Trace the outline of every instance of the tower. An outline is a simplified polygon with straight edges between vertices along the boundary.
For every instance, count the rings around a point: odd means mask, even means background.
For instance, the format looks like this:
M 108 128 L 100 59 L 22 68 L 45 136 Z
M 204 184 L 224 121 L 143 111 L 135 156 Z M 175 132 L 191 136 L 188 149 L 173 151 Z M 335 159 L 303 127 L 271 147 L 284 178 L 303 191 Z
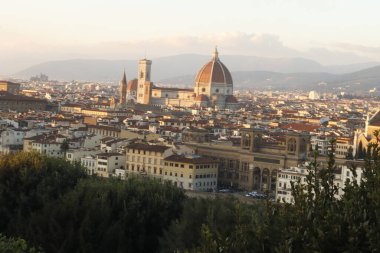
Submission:
M 138 79 L 137 96 L 137 103 L 144 104 L 149 104 L 150 102 L 152 84 L 150 81 L 151 72 L 151 68 L 152 60 L 143 59 L 139 61 Z
M 127 86 L 127 81 L 125 71 L 125 69 L 123 75 L 122 79 L 119 84 L 120 84 L 120 90 L 119 99 L 119 103 L 121 106 L 125 106 L 127 101 L 126 102 Z

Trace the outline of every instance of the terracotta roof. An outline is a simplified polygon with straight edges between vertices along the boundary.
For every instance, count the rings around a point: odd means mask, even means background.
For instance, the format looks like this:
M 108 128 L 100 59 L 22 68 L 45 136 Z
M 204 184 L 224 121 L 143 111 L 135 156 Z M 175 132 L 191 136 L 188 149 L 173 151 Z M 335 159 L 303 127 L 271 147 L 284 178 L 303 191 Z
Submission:
M 284 129 L 299 131 L 315 132 L 316 130 L 320 128 L 320 125 L 311 124 L 299 123 L 291 123 L 281 127 Z
M 6 91 L 0 91 L 0 100 L 4 100 L 21 101 L 26 101 L 35 102 L 46 103 L 46 101 L 44 100 L 39 99 L 31 97 L 20 95 L 18 95 L 12 94 Z
M 161 145 L 152 145 L 141 143 L 133 143 L 127 146 L 128 149 L 144 150 L 145 151 L 150 151 L 162 153 L 168 149 L 170 149 L 170 147 Z
M 220 61 L 218 57 L 214 57 L 213 59 L 204 65 L 198 73 L 196 79 L 195 78 L 195 83 L 213 83 L 211 82 L 218 83 L 229 84 L 233 84 L 232 76 L 226 66 Z
M 180 162 L 184 163 L 197 164 L 208 164 L 212 163 L 215 164 L 219 163 L 217 161 L 210 158 L 200 157 L 192 157 L 180 155 L 172 155 L 164 159 L 166 161 Z
M 128 81 L 127 87 L 127 91 L 137 91 L 138 80 L 137 79 L 133 79 L 133 80 Z
M 154 89 L 156 89 L 166 91 L 182 91 L 191 92 L 195 91 L 193 89 L 179 88 L 162 87 L 156 87 L 158 86 L 154 87 Z

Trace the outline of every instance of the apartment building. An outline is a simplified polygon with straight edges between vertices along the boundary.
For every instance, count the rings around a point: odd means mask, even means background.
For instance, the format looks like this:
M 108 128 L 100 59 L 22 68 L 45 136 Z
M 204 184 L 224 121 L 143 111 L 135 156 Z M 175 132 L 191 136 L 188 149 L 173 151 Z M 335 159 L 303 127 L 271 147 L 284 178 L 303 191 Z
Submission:
M 184 149 L 159 145 L 152 145 L 145 143 L 133 143 L 127 146 L 125 171 L 124 178 L 136 175 L 152 177 L 162 181 L 169 181 L 176 186 L 188 190 L 196 190 L 198 191 L 213 190 L 217 188 L 218 172 L 218 162 L 214 159 L 202 157 L 198 155 L 188 154 L 192 152 L 182 152 Z M 119 171 L 121 177 L 123 177 L 123 172 Z
M 292 196 L 291 187 L 292 182 L 295 183 L 306 184 L 307 182 L 306 176 L 309 174 L 309 169 L 305 166 L 301 166 L 297 167 L 292 167 L 285 169 L 280 169 L 278 173 L 276 189 L 276 199 L 288 203 L 294 203 L 294 197 Z M 344 194 L 344 188 L 346 180 L 350 180 L 351 181 L 355 180 L 360 183 L 362 176 L 362 169 L 358 167 L 356 171 L 357 176 L 355 178 L 349 166 L 344 165 L 338 167 L 336 171 L 334 171 L 334 185 L 337 186 L 338 190 L 336 197 L 339 198 Z
M 116 169 L 124 169 L 125 163 L 125 157 L 123 154 L 117 153 L 101 153 L 96 156 L 97 161 L 96 166 L 96 173 L 98 176 L 105 177 L 109 177 L 115 174 Z
M 174 154 L 164 159 L 164 167 L 162 177 L 162 179 L 172 182 L 176 186 L 187 190 L 204 191 L 217 190 L 218 168 L 218 162 L 214 159 L 202 157 L 198 155 L 178 155 Z
M 162 178 L 164 167 L 164 158 L 173 155 L 173 151 L 171 147 L 160 145 L 152 145 L 145 143 L 132 143 L 127 146 L 126 155 L 126 162 L 125 171 L 126 169 L 125 177 L 128 177 L 132 175 L 147 175 L 159 178 Z

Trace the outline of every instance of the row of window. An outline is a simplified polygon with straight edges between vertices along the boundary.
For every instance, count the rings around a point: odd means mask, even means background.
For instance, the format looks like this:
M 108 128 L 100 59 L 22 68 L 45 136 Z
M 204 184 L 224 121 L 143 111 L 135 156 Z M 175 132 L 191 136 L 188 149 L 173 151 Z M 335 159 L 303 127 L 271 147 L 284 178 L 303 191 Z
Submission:
M 161 156 L 161 153 L 159 152 L 150 151 L 142 150 L 134 149 L 130 149 L 129 152 L 132 151 L 131 153 L 141 154 L 155 156 Z
M 152 164 L 152 161 L 155 166 L 157 163 L 157 158 L 149 158 L 137 156 L 136 157 L 132 155 L 131 157 L 128 156 L 130 155 L 127 155 L 126 157 L 126 161 L 130 161 L 129 160 L 130 157 L 131 158 L 131 162 L 135 162 L 136 159 L 136 162 L 140 162 L 142 161 L 144 163 Z M 163 162 L 160 158 L 160 164 L 162 165 Z

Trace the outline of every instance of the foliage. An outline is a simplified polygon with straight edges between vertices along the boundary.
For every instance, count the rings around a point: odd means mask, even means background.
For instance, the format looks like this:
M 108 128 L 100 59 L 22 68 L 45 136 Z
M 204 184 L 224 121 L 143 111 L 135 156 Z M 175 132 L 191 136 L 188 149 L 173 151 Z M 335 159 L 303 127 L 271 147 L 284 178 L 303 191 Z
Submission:
M 16 233 L 20 229 L 12 225 L 28 218 L 32 212 L 40 209 L 47 203 L 60 197 L 73 188 L 79 179 L 87 177 L 85 173 L 80 166 L 71 164 L 61 159 L 48 158 L 35 153 L 20 152 L 16 154 L 11 154 L 0 157 L 0 217 L 3 217 L 0 221 L 0 231 L 6 231 Z
M 305 183 L 292 183 L 293 204 L 266 201 L 252 204 L 244 204 L 233 198 L 186 198 L 183 191 L 170 184 L 144 178 L 134 178 L 124 181 L 116 179 L 92 178 L 88 177 L 79 165 L 71 164 L 60 159 L 48 158 L 35 153 L 20 153 L 0 157 L 0 232 L 7 236 L 20 237 L 27 241 L 0 236 L 0 248 L 8 247 L 5 252 L 34 252 L 25 243 L 42 248 L 47 252 L 201 252 L 209 253 L 232 252 L 380 252 L 380 228 L 379 224 L 380 206 L 380 174 L 379 141 L 365 148 L 366 158 L 361 180 L 346 181 L 343 198 L 337 198 L 338 187 L 334 183 L 334 173 L 338 170 L 334 158 L 334 143 L 331 143 L 327 166 L 322 164 L 317 149 L 308 165 L 309 172 Z M 374 136 L 379 140 L 379 133 L 375 132 Z M 356 169 L 352 168 L 351 173 L 356 174 Z
M 69 148 L 69 141 L 66 139 L 65 138 L 61 144 L 60 148 L 62 152 L 66 155 L 66 153 Z
M 17 238 L 8 238 L 0 234 L 0 253 L 37 253 L 38 251 L 34 248 L 28 246 L 25 240 Z
M 162 252 L 208 252 L 212 253 L 217 252 L 249 252 L 255 249 L 255 252 L 265 252 L 269 238 L 267 228 L 261 222 L 269 216 L 265 215 L 267 210 L 264 204 L 253 205 L 240 203 L 236 198 L 225 198 L 207 199 L 199 198 L 186 200 L 183 213 L 180 219 L 174 222 L 167 231 L 161 240 Z M 274 235 L 277 231 L 272 231 Z
M 182 208 L 181 204 L 184 198 L 183 191 L 169 184 L 163 185 L 157 181 L 145 179 L 146 180 L 132 179 L 126 181 L 114 180 L 104 180 L 96 178 L 82 181 L 69 193 L 59 200 L 46 205 L 41 211 L 32 215 L 30 222 L 26 228 L 25 238 L 27 238 L 36 245 L 40 245 L 49 252 L 154 252 L 158 247 L 158 238 L 169 225 L 173 219 L 178 218 Z

